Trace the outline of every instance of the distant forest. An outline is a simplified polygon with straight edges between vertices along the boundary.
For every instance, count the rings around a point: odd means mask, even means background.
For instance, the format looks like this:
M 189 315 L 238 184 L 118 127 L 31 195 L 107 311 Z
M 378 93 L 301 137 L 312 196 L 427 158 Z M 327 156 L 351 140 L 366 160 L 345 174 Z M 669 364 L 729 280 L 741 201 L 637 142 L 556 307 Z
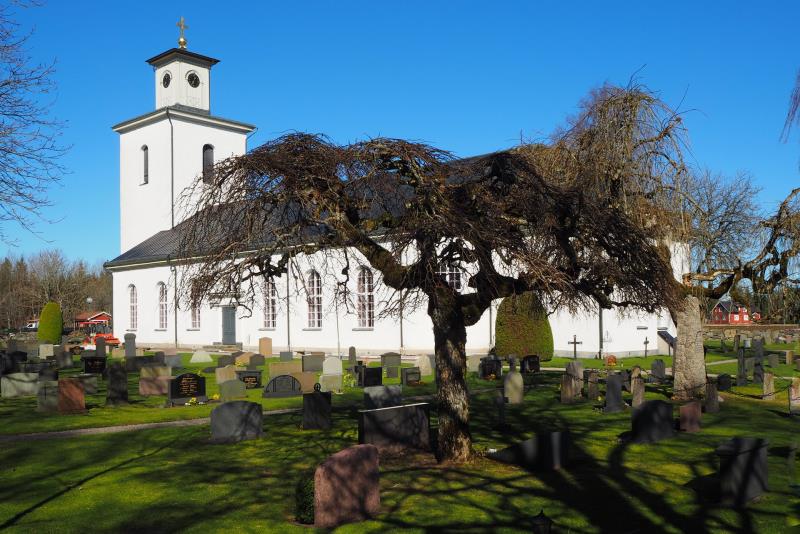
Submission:
M 51 300 L 57 302 L 61 305 L 65 326 L 71 326 L 74 316 L 80 312 L 105 310 L 111 313 L 112 299 L 112 281 L 110 273 L 104 271 L 101 264 L 89 265 L 81 260 L 69 261 L 60 250 L 46 250 L 30 256 L 6 257 L 0 263 L 0 328 L 9 329 L 21 328 L 31 319 L 37 317 L 45 303 Z

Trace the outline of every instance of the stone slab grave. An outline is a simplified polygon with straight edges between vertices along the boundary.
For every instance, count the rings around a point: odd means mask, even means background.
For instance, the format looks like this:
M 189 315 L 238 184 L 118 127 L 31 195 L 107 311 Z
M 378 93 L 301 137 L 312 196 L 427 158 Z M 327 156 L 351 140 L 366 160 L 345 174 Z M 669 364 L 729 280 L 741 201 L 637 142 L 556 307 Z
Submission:
M 336 392 L 338 393 L 343 391 L 343 375 L 324 375 L 324 374 L 319 377 L 319 382 L 322 392 Z
M 752 376 L 753 374 L 754 369 L 755 359 L 754 357 L 748 357 L 744 359 L 745 363 L 745 374 L 748 376 Z
M 262 386 L 262 371 L 258 370 L 236 370 L 235 373 L 236 378 L 244 383 L 247 389 L 260 389 Z
M 58 350 L 55 354 L 57 365 L 60 369 L 69 369 L 74 367 L 74 362 L 72 354 L 68 351 L 61 349 L 63 350 Z
M 498 379 L 502 377 L 502 361 L 495 356 L 489 356 L 481 358 L 479 366 L 479 378 L 486 380 L 491 378 Z
M 359 444 L 371 444 L 382 447 L 397 448 L 408 448 L 426 451 L 430 450 L 429 403 L 418 403 L 368 410 L 359 410 L 358 435 Z
M 764 346 L 764 338 L 754 338 L 751 345 L 754 356 L 757 359 L 763 359 L 765 355 Z
M 82 355 L 81 358 L 83 365 L 84 373 L 91 374 L 97 374 L 101 375 L 104 374 L 107 364 L 107 357 L 94 354 L 96 355 Z
M 174 378 L 169 382 L 168 397 L 168 403 L 172 406 L 176 406 L 183 405 L 188 402 L 193 398 L 200 402 L 207 402 L 205 378 L 193 373 L 184 373 Z
M 794 351 L 792 350 L 788 350 L 784 351 L 785 364 L 789 365 L 791 366 L 794 360 Z
M 665 362 L 660 359 L 655 359 L 651 364 L 650 381 L 656 384 L 660 384 L 666 381 L 666 369 Z
M 132 358 L 136 356 L 136 335 L 132 333 L 128 333 L 124 335 L 124 352 L 125 358 Z
M 599 371 L 595 369 L 584 370 L 584 375 L 586 398 L 591 401 L 598 401 L 600 396 L 599 389 Z
M 237 379 L 233 379 L 218 383 L 220 399 L 223 403 L 245 398 L 247 397 L 246 385 L 241 381 Z
M 641 369 L 639 366 L 635 366 L 632 370 L 631 377 L 631 387 L 632 399 L 631 406 L 635 408 L 643 404 L 645 397 L 645 384 L 644 379 L 641 374 Z
M 266 358 L 261 354 L 255 354 L 251 356 L 251 357 L 247 365 L 247 369 L 252 371 L 256 369 L 261 366 L 264 366 L 266 362 Z
M 300 383 L 301 391 L 304 393 L 312 392 L 315 388 L 314 387 L 317 382 L 317 373 L 313 372 L 301 372 L 299 373 L 292 373 L 291 377 L 292 376 Z
M 690 433 L 699 432 L 701 428 L 702 406 L 700 401 L 690 401 L 690 402 L 683 404 L 679 407 L 679 427 L 681 431 Z
M 317 373 L 322 372 L 323 368 L 324 356 L 317 354 L 306 354 L 302 356 L 302 372 Z
M 195 351 L 190 359 L 190 363 L 209 363 L 213 361 L 209 353 L 203 350 Z
M 156 365 L 164 366 L 165 364 L 165 360 L 166 356 L 164 352 L 162 351 L 155 351 L 153 355 L 152 354 L 153 362 Z
M 279 354 L 280 361 L 283 362 L 289 362 L 293 360 L 294 353 L 290 351 L 281 351 Z
M 775 377 L 773 373 L 768 372 L 764 374 L 762 389 L 762 400 L 774 400 L 775 396 Z
M 259 348 L 258 353 L 262 355 L 267 358 L 271 357 L 273 352 L 272 351 L 272 339 L 269 337 L 260 337 L 259 340 Z
M 760 358 L 756 358 L 754 363 L 753 370 L 753 383 L 758 385 L 763 384 L 764 380 L 764 371 L 763 362 Z
M 565 371 L 561 379 L 561 389 L 560 398 L 562 404 L 570 404 L 580 399 L 583 382 L 583 371 L 582 364 L 576 361 L 572 361 L 567 364 Z
M 33 396 L 37 396 L 38 390 L 38 382 L 39 372 L 34 373 L 11 373 L 0 378 L 0 395 L 4 398 L 12 398 Z
M 174 369 L 182 368 L 183 365 L 181 356 L 176 354 L 166 354 L 164 360 L 164 365 L 165 365 Z
M 776 353 L 769 353 L 767 356 L 767 365 L 772 368 L 778 367 L 779 363 L 779 355 Z
M 478 373 L 479 369 L 481 356 L 475 354 L 467 356 L 467 372 L 472 373 Z
M 81 381 L 76 378 L 63 378 L 58 381 L 58 388 L 59 392 L 58 399 L 58 411 L 62 414 L 68 414 L 83 413 L 86 411 L 85 404 L 85 393 Z
M 304 430 L 329 430 L 332 425 L 332 396 L 330 392 L 315 391 L 303 394 L 303 419 L 302 426 Z
M 124 365 L 119 362 L 112 362 L 107 369 L 107 394 L 106 405 L 116 406 L 128 403 L 128 383 L 127 372 Z
M 37 407 L 36 411 L 42 413 L 54 413 L 58 412 L 58 405 L 59 389 L 57 381 L 41 381 L 38 386 L 37 397 Z
M 97 394 L 98 390 L 98 376 L 94 374 L 83 373 L 76 376 L 83 386 L 85 395 L 92 395 Z
M 343 373 L 342 364 L 340 358 L 333 356 L 329 356 L 331 357 L 326 357 L 323 361 L 322 368 L 321 370 L 323 375 L 342 375 Z
M 422 376 L 430 376 L 434 374 L 435 362 L 435 358 L 431 355 L 424 354 L 416 357 L 415 366 L 420 368 L 420 372 Z
M 503 395 L 506 403 L 511 404 L 520 404 L 523 402 L 524 392 L 524 384 L 522 374 L 516 370 L 516 358 L 510 358 L 510 371 L 504 376 L 503 383 Z
M 381 367 L 373 367 L 359 366 L 357 369 L 357 386 L 362 387 L 378 386 L 382 385 L 382 379 L 383 375 Z
M 233 366 L 235 363 L 235 357 L 232 355 L 220 355 L 217 360 L 217 367 L 220 368 L 227 366 Z
M 105 338 L 99 336 L 95 338 L 96 356 L 103 357 L 107 356 L 106 346 L 106 342 Z
M 39 344 L 39 358 L 44 359 L 51 358 L 55 356 L 54 348 L 54 344 Z
M 355 346 L 350 346 L 348 349 L 348 360 L 347 371 L 351 373 L 355 373 L 355 367 L 357 363 L 357 352 Z
M 660 400 L 646 401 L 639 407 L 632 410 L 631 421 L 631 441 L 635 443 L 653 443 L 665 439 L 672 438 L 675 434 L 673 415 L 673 407 L 670 403 Z
M 569 455 L 571 444 L 571 433 L 567 430 L 560 431 L 549 431 L 537 432 L 535 437 L 498 451 L 488 453 L 487 457 L 493 460 L 512 465 L 518 466 L 530 471 L 546 471 L 557 470 L 567 466 L 569 462 Z
M 729 391 L 731 388 L 733 383 L 730 375 L 724 373 L 717 376 L 717 387 L 718 391 Z
M 719 468 L 720 500 L 723 505 L 742 508 L 750 501 L 768 491 L 768 477 L 767 452 L 769 443 L 766 439 L 743 437 L 735 437 L 718 446 L 715 453 L 719 460 Z
M 711 382 L 707 382 L 704 400 L 704 404 L 703 408 L 706 413 L 715 413 L 719 412 L 719 402 L 718 387 L 716 383 Z
M 243 352 L 243 353 L 235 357 L 235 362 L 237 365 L 241 365 L 245 366 L 249 365 L 251 358 L 257 353 L 251 352 Z
M 606 387 L 605 398 L 604 413 L 615 413 L 624 410 L 625 406 L 622 397 L 623 376 L 617 374 L 608 374 L 606 381 Z
M 137 356 L 130 358 L 125 359 L 126 370 L 129 372 L 140 372 L 142 368 L 148 366 L 157 365 L 156 361 L 155 356 L 149 355 L 151 356 Z
M 215 379 L 218 384 L 231 380 L 236 380 L 236 367 L 230 364 L 223 367 L 216 368 L 214 371 L 215 375 Z
M 404 386 L 413 386 L 418 385 L 421 381 L 422 376 L 419 367 L 409 367 L 407 368 L 401 368 L 401 384 Z
M 314 524 L 316 528 L 329 529 L 348 523 L 363 521 L 378 514 L 380 509 L 379 464 L 378 450 L 375 446 L 364 444 L 347 448 L 332 455 L 317 467 L 314 476 Z
M 737 355 L 737 365 L 736 386 L 742 386 L 747 385 L 748 379 L 747 380 L 746 359 L 744 355 L 745 349 L 741 347 Z
M 169 386 L 171 378 L 171 368 L 164 366 L 146 366 L 141 368 L 139 382 L 139 394 L 142 396 L 152 396 L 159 395 L 164 396 L 169 394 Z
M 263 435 L 263 409 L 261 404 L 247 401 L 232 401 L 221 404 L 211 411 L 210 421 L 211 431 L 211 443 L 233 443 L 245 440 L 260 439 Z
M 380 386 L 372 386 L 363 388 L 363 396 L 365 409 L 372 409 L 389 407 L 394 406 L 398 406 L 402 404 L 402 390 L 400 385 L 382 385 Z
M 399 375 L 399 369 L 401 366 L 401 354 L 394 352 L 389 352 L 381 355 L 381 367 L 385 369 L 387 378 L 397 378 Z
M 789 410 L 789 415 L 800 415 L 800 377 L 796 377 L 792 379 L 790 386 L 788 390 Z
M 536 373 L 540 372 L 541 368 L 541 361 L 539 355 L 528 355 L 522 358 L 521 367 L 521 373 L 525 374 Z
M 294 377 L 290 375 L 280 375 L 272 377 L 265 387 L 262 393 L 262 398 L 278 398 L 294 396 L 298 396 L 302 394 L 301 385 L 299 381 Z
M 57 381 L 59 378 L 59 370 L 54 366 L 48 366 L 41 368 L 38 372 L 38 379 L 40 382 L 51 381 Z
M 302 365 L 300 361 L 290 361 L 286 362 L 273 362 L 268 364 L 270 378 L 283 375 L 290 375 L 290 374 L 302 372 Z
M 632 374 L 631 370 L 626 369 L 622 369 L 617 372 L 622 378 L 622 384 L 624 389 L 629 392 L 631 391 L 631 378 Z

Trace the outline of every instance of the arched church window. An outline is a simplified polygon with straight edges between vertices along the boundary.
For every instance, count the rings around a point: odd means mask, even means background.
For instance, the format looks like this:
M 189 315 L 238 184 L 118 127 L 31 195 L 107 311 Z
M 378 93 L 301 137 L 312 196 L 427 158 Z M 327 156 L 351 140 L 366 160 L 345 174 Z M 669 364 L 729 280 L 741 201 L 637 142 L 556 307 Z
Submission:
M 135 285 L 129 285 L 128 289 L 129 293 L 129 330 L 136 330 L 138 327 L 138 304 L 137 291 Z
M 370 328 L 374 327 L 374 280 L 372 271 L 366 267 L 361 267 L 358 272 L 357 283 L 357 308 L 358 324 L 360 328 Z
M 308 316 L 308 328 L 322 328 L 322 291 L 320 274 L 313 270 L 308 273 L 306 292 L 307 290 Z
M 263 328 L 273 329 L 276 328 L 277 302 L 277 293 L 274 281 L 268 280 L 265 284 L 264 293 Z
M 201 325 L 200 318 L 200 306 L 196 304 L 191 306 L 191 329 L 200 329 Z
M 166 285 L 162 282 L 158 282 L 158 329 L 167 329 L 168 319 L 168 309 L 167 290 Z
M 462 288 L 461 273 L 457 266 L 451 263 L 440 263 L 438 274 L 443 277 L 451 288 L 457 291 L 461 291 Z
M 203 145 L 202 178 L 204 183 L 209 183 L 213 180 L 214 174 L 214 147 L 209 144 Z
M 142 179 L 142 183 L 145 184 L 149 183 L 149 150 L 146 144 L 141 147 L 142 155 L 143 168 Z

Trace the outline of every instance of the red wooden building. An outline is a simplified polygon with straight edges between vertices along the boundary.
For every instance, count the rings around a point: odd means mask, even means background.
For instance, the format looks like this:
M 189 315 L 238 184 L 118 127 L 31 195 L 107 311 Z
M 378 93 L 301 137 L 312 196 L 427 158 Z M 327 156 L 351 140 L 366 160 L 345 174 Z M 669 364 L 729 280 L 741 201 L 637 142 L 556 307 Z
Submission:
M 90 330 L 94 331 L 98 330 L 98 327 L 110 327 L 112 318 L 110 314 L 104 311 L 98 312 L 82 312 L 75 316 L 74 321 L 74 329 L 79 330 Z
M 729 300 L 721 301 L 711 310 L 710 324 L 750 324 L 754 318 L 750 314 L 748 310 L 744 305 Z

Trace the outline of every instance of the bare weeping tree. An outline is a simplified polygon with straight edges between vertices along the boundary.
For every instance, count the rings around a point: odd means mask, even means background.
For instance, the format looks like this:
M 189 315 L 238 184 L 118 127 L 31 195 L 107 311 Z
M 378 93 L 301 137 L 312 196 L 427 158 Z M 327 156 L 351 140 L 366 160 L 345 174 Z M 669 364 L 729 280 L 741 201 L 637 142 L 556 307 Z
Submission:
M 435 341 L 437 394 L 439 425 L 438 453 L 440 460 L 463 461 L 470 457 L 469 402 L 466 384 L 466 327 L 475 324 L 494 300 L 528 291 L 535 292 L 547 306 L 569 309 L 626 306 L 652 311 L 680 303 L 658 219 L 665 216 L 652 206 L 653 185 L 678 171 L 671 134 L 681 123 L 653 95 L 639 88 L 606 88 L 595 101 L 638 99 L 640 106 L 609 105 L 603 115 L 583 114 L 571 127 L 557 134 L 552 143 L 523 146 L 460 161 L 448 153 L 425 144 L 381 138 L 340 146 L 319 135 L 293 134 L 271 141 L 247 154 L 218 163 L 211 184 L 198 183 L 182 197 L 191 216 L 180 226 L 180 254 L 188 260 L 181 293 L 194 304 L 226 291 L 251 304 L 264 280 L 285 275 L 299 256 L 339 256 L 344 289 L 351 274 L 349 257 L 358 257 L 380 273 L 381 280 L 405 306 L 424 305 L 431 320 Z M 453 286 L 446 273 L 455 267 L 469 279 L 463 291 Z
M 12 5 L 0 6 L 0 240 L 8 242 L 8 237 L 3 228 L 3 223 L 17 224 L 25 228 L 31 228 L 32 224 L 42 219 L 42 209 L 49 204 L 47 197 L 48 190 L 59 181 L 65 170 L 59 162 L 66 149 L 59 141 L 63 125 L 49 115 L 54 96 L 54 64 L 36 64 L 29 55 L 26 48 L 30 34 L 21 33 L 19 25 L 13 19 Z M 36 4 L 32 2 L 17 2 L 18 6 L 31 7 Z

